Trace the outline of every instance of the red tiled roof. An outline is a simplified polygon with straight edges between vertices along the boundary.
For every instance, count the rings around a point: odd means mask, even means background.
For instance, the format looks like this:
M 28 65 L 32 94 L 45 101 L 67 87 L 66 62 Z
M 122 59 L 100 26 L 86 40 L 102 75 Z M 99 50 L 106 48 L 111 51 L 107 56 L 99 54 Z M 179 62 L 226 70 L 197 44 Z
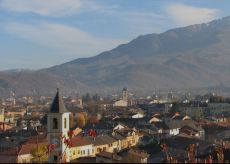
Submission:
M 19 155 L 26 154 L 30 154 L 33 149 L 37 147 L 37 144 L 33 143 L 35 144 L 23 144 L 20 148 Z M 49 143 L 45 142 L 39 142 L 38 145 L 46 145 Z
M 44 142 L 48 143 L 47 137 L 46 134 L 42 134 L 44 135 L 33 136 L 28 139 L 26 143 L 29 144 L 36 144 L 37 142 L 40 143 L 46 143 Z
M 80 146 L 91 145 L 91 143 L 86 140 L 82 137 L 73 137 L 75 138 L 71 138 L 72 146 L 73 147 Z
M 36 148 L 36 144 L 25 144 L 23 145 L 22 145 L 19 151 L 19 155 L 28 154 L 30 154 L 33 149 Z
M 18 155 L 17 154 L 18 149 L 16 147 L 14 148 L 13 148 L 6 150 L 2 152 L 0 152 L 0 156 L 3 155 L 14 156 Z

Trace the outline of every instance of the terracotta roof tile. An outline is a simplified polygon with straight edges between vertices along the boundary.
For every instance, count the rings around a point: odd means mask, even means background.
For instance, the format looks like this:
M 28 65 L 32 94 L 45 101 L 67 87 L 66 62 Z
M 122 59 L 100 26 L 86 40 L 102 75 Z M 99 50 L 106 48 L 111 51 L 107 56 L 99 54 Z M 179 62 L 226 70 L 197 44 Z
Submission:
M 91 145 L 91 143 L 82 137 L 73 137 L 75 138 L 71 138 L 72 146 L 73 147 L 80 146 Z

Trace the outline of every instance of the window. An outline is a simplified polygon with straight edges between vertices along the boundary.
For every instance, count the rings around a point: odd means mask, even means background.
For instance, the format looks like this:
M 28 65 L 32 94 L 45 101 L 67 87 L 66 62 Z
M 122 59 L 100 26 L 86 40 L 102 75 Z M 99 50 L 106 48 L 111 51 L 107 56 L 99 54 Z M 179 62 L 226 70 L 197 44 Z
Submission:
M 97 148 L 97 152 L 101 152 L 102 151 L 101 148 Z
M 80 149 L 78 152 L 78 156 L 80 153 Z
M 57 160 L 57 156 L 55 155 L 54 154 L 53 158 L 56 163 Z
M 81 153 L 81 155 L 85 155 L 85 150 L 82 150 Z
M 64 128 L 68 127 L 67 126 L 67 120 L 68 119 L 64 118 Z
M 53 118 L 53 129 L 57 129 L 58 127 L 58 122 L 57 118 Z

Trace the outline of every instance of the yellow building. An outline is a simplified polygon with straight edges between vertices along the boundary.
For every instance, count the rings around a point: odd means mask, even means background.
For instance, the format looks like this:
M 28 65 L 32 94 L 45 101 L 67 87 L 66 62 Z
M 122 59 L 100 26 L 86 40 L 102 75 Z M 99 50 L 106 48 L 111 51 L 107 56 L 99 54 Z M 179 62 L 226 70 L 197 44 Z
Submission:
M 18 118 L 23 117 L 25 115 L 26 111 L 27 110 L 23 109 L 21 110 L 16 110 L 8 111 L 6 114 L 11 117 L 15 119 Z
M 81 137 L 75 137 L 77 138 L 72 138 L 71 141 L 72 143 L 72 147 L 70 149 L 70 160 L 72 160 L 82 157 L 86 157 L 93 156 L 93 145 L 85 139 Z
M 92 136 L 85 137 L 89 142 L 93 144 L 93 156 L 94 156 L 98 153 L 103 152 L 101 151 L 111 152 L 115 152 L 118 146 L 118 142 L 117 140 L 113 138 L 108 135 L 102 135 L 95 137 L 90 137 Z
M 4 117 L 5 119 L 4 114 L 4 109 L 0 109 L 0 122 L 4 122 Z
M 139 141 L 140 135 L 136 130 L 137 129 L 124 128 L 123 129 L 115 130 L 114 131 L 112 135 L 115 137 L 113 138 L 118 138 L 120 135 L 120 140 L 121 144 L 120 147 L 121 145 L 120 149 L 124 149 L 129 148 L 136 145 Z

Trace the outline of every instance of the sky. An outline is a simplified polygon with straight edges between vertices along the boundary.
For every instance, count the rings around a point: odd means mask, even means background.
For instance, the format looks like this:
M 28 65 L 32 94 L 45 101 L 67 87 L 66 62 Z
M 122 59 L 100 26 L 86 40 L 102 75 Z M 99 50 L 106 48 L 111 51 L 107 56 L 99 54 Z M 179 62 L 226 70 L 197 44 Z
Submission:
M 191 25 L 193 24 L 204 23 L 230 15 L 230 0 L 0 0 L 0 70 L 17 69 L 38 69 L 60 64 L 79 58 L 94 56 L 104 51 L 110 50 L 121 44 L 127 43 L 138 36 L 153 33 L 161 33 L 169 29 Z

